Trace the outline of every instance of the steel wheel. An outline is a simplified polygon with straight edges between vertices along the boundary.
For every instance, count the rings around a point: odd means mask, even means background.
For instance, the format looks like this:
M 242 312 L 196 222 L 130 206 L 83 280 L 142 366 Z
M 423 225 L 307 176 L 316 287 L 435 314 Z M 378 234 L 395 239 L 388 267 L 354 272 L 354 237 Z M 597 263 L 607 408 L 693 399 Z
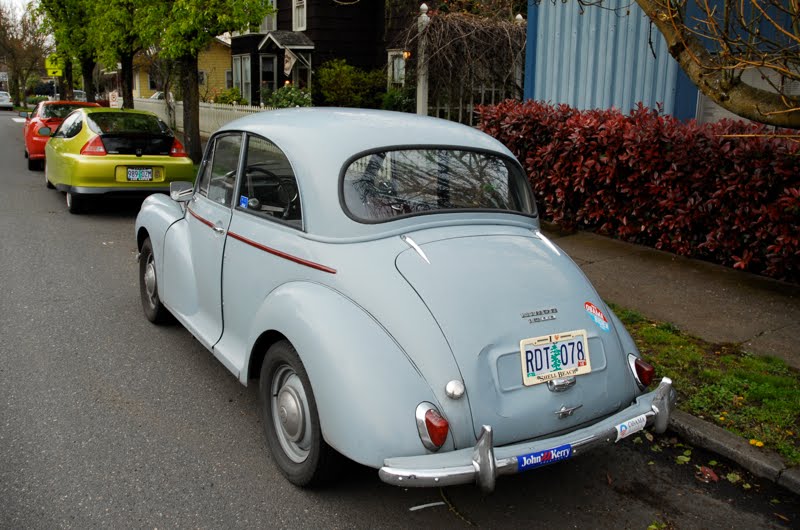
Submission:
M 333 479 L 338 473 L 343 459 L 323 438 L 314 394 L 306 369 L 293 345 L 285 339 L 272 345 L 267 351 L 260 372 L 260 394 L 263 423 L 268 444 L 275 463 L 283 475 L 293 484 L 304 487 L 322 485 Z
M 161 302 L 158 293 L 158 286 L 155 262 L 151 241 L 148 237 L 142 244 L 140 256 L 139 269 L 140 296 L 144 313 L 148 320 L 156 324 L 162 324 L 171 322 L 173 318 L 171 314 Z
M 308 458 L 311 441 L 311 425 L 308 400 L 301 380 L 289 365 L 284 364 L 277 369 L 272 379 L 270 404 L 272 411 L 272 418 L 279 443 L 289 459 L 296 463 L 302 463 Z

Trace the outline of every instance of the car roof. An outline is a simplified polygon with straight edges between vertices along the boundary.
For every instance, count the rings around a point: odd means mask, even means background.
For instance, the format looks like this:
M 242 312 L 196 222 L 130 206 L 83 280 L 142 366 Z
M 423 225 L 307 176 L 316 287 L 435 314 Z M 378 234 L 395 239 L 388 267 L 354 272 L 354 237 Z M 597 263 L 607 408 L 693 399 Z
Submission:
M 223 126 L 219 131 L 244 131 L 263 136 L 277 145 L 287 156 L 297 178 L 301 199 L 305 226 L 309 233 L 323 237 L 366 237 L 390 230 L 399 225 L 413 226 L 420 223 L 419 217 L 374 225 L 360 224 L 346 216 L 339 202 L 339 180 L 344 164 L 356 155 L 366 151 L 405 146 L 447 146 L 490 151 L 514 159 L 513 154 L 500 142 L 475 128 L 441 119 L 400 112 L 341 108 L 297 108 L 261 112 L 237 119 Z
M 88 102 L 72 100 L 58 100 L 56 101 L 42 101 L 41 103 L 44 105 L 52 105 L 67 104 L 85 107 L 99 107 L 100 105 L 96 103 L 92 102 Z
M 88 114 L 101 112 L 104 113 L 121 113 L 140 114 L 144 115 L 157 116 L 156 114 L 150 111 L 143 110 L 129 109 L 117 108 L 101 107 L 99 105 L 95 106 L 91 106 L 87 108 L 80 109 Z

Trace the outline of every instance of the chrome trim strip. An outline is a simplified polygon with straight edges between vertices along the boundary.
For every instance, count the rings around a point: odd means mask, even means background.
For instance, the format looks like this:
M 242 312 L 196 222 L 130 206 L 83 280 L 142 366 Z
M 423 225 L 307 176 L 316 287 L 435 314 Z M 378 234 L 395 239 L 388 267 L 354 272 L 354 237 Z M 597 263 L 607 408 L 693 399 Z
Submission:
M 534 230 L 534 234 L 548 246 L 557 256 L 561 255 L 560 251 L 557 248 L 546 236 L 544 236 L 540 230 Z
M 420 246 L 407 235 L 404 234 L 400 236 L 402 240 L 408 244 L 412 248 L 416 251 L 425 262 L 429 264 L 431 263 Z

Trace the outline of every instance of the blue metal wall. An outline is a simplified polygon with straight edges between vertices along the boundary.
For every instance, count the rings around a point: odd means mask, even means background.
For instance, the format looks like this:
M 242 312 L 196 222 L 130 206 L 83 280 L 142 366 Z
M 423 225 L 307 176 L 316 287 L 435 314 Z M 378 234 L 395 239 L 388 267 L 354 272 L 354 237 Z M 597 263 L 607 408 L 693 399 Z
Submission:
M 676 61 L 670 57 L 663 38 L 655 27 L 651 28 L 648 18 L 632 0 L 606 0 L 603 4 L 605 8 L 589 7 L 581 14 L 578 4 L 574 0 L 560 1 L 542 0 L 538 3 L 531 0 L 529 4 L 528 39 L 525 74 L 525 97 L 557 103 L 565 103 L 581 109 L 615 107 L 627 112 L 640 101 L 650 108 L 662 103 L 664 112 L 686 119 L 694 117 L 697 95 L 697 90 L 682 73 Z

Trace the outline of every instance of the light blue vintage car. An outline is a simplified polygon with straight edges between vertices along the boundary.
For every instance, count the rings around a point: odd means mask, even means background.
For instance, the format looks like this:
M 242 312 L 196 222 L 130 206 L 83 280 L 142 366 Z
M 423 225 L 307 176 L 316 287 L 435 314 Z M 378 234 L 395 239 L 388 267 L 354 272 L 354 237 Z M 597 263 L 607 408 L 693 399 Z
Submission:
M 568 459 L 598 444 L 613 443 L 648 426 L 664 432 L 676 397 L 669 378 L 648 392 L 654 369 L 642 360 L 631 337 L 570 258 L 542 234 L 528 180 L 512 154 L 496 140 L 472 128 L 432 118 L 389 112 L 339 109 L 293 109 L 256 114 L 227 124 L 210 139 L 196 183 L 173 183 L 170 196 L 156 194 L 144 201 L 135 226 L 140 258 L 141 297 L 146 317 L 157 324 L 176 318 L 244 384 L 258 379 L 267 439 L 276 464 L 291 482 L 304 487 L 335 478 L 342 456 L 378 469 L 383 481 L 405 487 L 476 483 L 491 492 L 497 477 Z

